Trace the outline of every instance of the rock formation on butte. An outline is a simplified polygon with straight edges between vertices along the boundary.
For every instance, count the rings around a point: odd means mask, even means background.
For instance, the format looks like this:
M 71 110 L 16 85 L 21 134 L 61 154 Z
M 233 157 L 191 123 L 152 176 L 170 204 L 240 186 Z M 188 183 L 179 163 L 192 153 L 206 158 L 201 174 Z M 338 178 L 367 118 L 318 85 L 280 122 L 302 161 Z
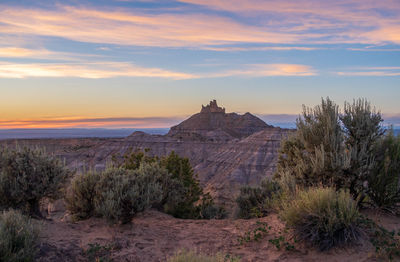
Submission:
M 235 113 L 225 113 L 225 108 L 218 107 L 216 100 L 212 100 L 208 106 L 202 106 L 201 112 L 192 116 L 178 125 L 171 128 L 168 134 L 168 136 L 180 138 L 194 137 L 202 139 L 212 138 L 221 139 L 244 138 L 256 132 L 272 127 L 266 124 L 265 122 L 249 113 L 243 115 L 239 115 Z
M 150 154 L 162 156 L 174 151 L 178 154 L 189 158 L 205 191 L 211 193 L 219 203 L 224 204 L 229 210 L 234 204 L 234 199 L 242 185 L 259 183 L 264 176 L 271 176 L 274 171 L 281 139 L 287 135 L 288 130 L 270 126 L 255 116 L 248 113 L 241 115 L 234 113 L 225 113 L 225 109 L 218 107 L 215 100 L 208 105 L 202 107 L 201 112 L 194 115 L 180 124 L 171 128 L 167 135 L 152 135 L 141 132 L 136 132 L 125 138 L 48 139 L 38 139 L 22 140 L 18 142 L 19 145 L 38 146 L 45 146 L 48 152 L 52 152 L 65 159 L 68 166 L 73 169 L 80 169 L 84 166 L 102 169 L 114 154 L 123 154 L 130 149 L 137 150 L 150 149 Z M 16 143 L 11 140 L 1 142 L 11 145 Z

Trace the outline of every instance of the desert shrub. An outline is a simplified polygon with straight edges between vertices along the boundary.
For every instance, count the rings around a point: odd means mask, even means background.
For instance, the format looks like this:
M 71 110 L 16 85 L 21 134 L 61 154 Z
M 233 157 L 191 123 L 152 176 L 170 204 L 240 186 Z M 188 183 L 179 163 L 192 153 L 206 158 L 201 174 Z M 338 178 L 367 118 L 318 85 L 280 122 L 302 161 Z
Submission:
M 326 250 L 339 245 L 351 243 L 358 240 L 361 235 L 360 222 L 360 215 L 356 203 L 348 192 L 342 191 L 338 192 L 331 188 L 311 188 L 304 191 L 299 191 L 295 199 L 284 206 L 280 214 L 282 218 L 290 228 L 293 228 L 297 239 L 307 241 L 313 245 L 318 246 L 320 250 Z
M 224 255 L 221 253 L 219 253 L 213 256 L 211 255 L 205 255 L 192 251 L 191 251 L 184 250 L 179 252 L 172 257 L 167 260 L 169 262 L 239 262 L 241 261 L 239 257 L 228 255 Z
M 84 219 L 90 217 L 94 215 L 95 207 L 94 202 L 97 196 L 97 185 L 101 178 L 101 173 L 93 171 L 89 171 L 88 173 L 79 174 L 75 176 L 71 182 L 71 186 L 67 191 L 67 193 L 65 197 L 66 207 L 74 216 L 77 219 Z
M 11 208 L 20 209 L 25 212 L 37 216 L 41 216 L 39 208 L 39 200 L 44 197 L 54 198 L 57 197 L 69 172 L 59 160 L 52 156 L 47 155 L 42 149 L 31 149 L 27 148 L 11 150 L 6 148 L 0 149 L 0 209 L 6 209 Z
M 313 109 L 303 106 L 303 110 L 302 117 L 297 118 L 297 131 L 286 140 L 282 142 L 277 169 L 277 176 L 279 177 L 281 173 L 289 173 L 296 178 L 296 184 L 307 187 L 321 184 L 326 185 L 332 185 L 334 179 L 341 176 L 341 170 L 345 163 L 343 151 L 344 141 L 344 135 L 340 124 L 339 113 L 339 107 L 328 98 L 326 100 L 322 99 L 322 103 Z
M 161 202 L 163 194 L 161 185 L 157 180 L 159 176 L 168 175 L 164 170 L 153 164 L 143 164 L 136 170 L 130 170 L 119 168 L 110 168 L 103 173 L 97 187 L 97 198 L 95 199 L 96 211 L 100 216 L 104 217 L 111 222 L 117 222 L 126 223 L 131 221 L 135 214 Z
M 256 217 L 261 217 L 266 215 L 271 209 L 273 205 L 274 200 L 278 199 L 280 192 L 280 187 L 278 183 L 268 179 L 264 179 L 259 187 L 255 187 L 245 186 L 240 189 L 240 193 L 236 200 L 238 207 L 238 212 L 237 216 L 240 218 L 244 218 L 246 219 Z
M 398 212 L 398 207 L 397 205 L 400 201 L 400 136 L 394 136 L 393 131 L 391 131 L 376 143 L 374 155 L 376 164 L 373 171 L 370 175 L 368 181 L 368 195 L 373 205 L 384 210 L 394 213 Z
M 290 172 L 284 171 L 280 173 L 279 177 L 274 177 L 274 179 L 273 180 L 277 182 L 281 190 L 281 194 L 283 194 L 285 198 L 294 195 L 300 187 L 296 182 L 296 178 L 293 176 L 292 176 Z
M 189 218 L 193 219 L 204 218 L 219 218 L 224 216 L 224 210 L 220 207 L 216 206 L 203 191 L 200 185 L 196 174 L 191 166 L 188 158 L 181 157 L 174 152 L 160 158 L 148 154 L 150 150 L 140 151 L 129 149 L 120 162 L 121 157 L 113 156 L 113 165 L 119 167 L 130 170 L 137 170 L 142 163 L 151 164 L 158 164 L 160 168 L 165 169 L 167 173 L 162 176 L 158 176 L 158 181 L 161 181 L 162 191 L 162 201 L 154 206 L 158 209 L 179 218 Z
M 27 217 L 21 214 L 19 211 L 10 210 L 0 212 L 0 261 L 9 262 L 24 262 L 33 261 L 37 251 L 37 242 L 39 231 L 37 226 Z
M 214 203 L 210 195 L 204 194 L 196 175 L 187 158 L 180 157 L 174 152 L 161 158 L 149 155 L 149 150 L 140 151 L 129 149 L 122 157 L 118 155 L 113 155 L 111 167 L 100 175 L 96 183 L 96 174 L 80 176 L 73 180 L 72 185 L 66 197 L 68 209 L 78 218 L 84 218 L 90 216 L 93 212 L 93 206 L 96 205 L 96 214 L 107 218 L 112 221 L 121 220 L 127 222 L 134 214 L 143 210 L 148 207 L 152 207 L 177 217 L 182 218 L 202 219 L 221 218 L 226 215 L 225 210 Z M 80 203 L 76 203 L 82 199 L 86 199 Z M 94 185 L 97 189 L 93 190 Z
M 174 178 L 172 174 L 167 171 L 167 169 L 159 166 L 158 162 L 142 162 L 139 168 L 132 170 L 121 168 L 111 167 L 100 173 L 93 172 L 77 175 L 73 180 L 65 198 L 67 205 L 67 209 L 78 219 L 88 218 L 93 215 L 104 217 L 111 222 L 128 222 L 137 213 L 151 207 L 170 213 L 183 218 L 206 219 L 215 218 L 217 219 L 225 217 L 225 210 L 215 205 L 211 196 L 204 193 L 198 203 L 193 203 L 194 198 L 187 200 L 188 192 L 188 188 L 183 185 L 184 181 Z
M 202 197 L 203 191 L 199 184 L 197 177 L 194 173 L 194 171 L 190 164 L 189 159 L 181 157 L 172 151 L 170 154 L 162 158 L 159 164 L 166 169 L 172 176 L 172 178 L 182 185 L 183 185 L 183 190 L 181 190 L 181 197 L 182 201 L 176 202 L 173 206 L 171 201 L 167 208 L 167 213 L 180 218 L 194 218 L 198 216 L 197 209 L 195 203 Z
M 367 181 L 373 169 L 376 164 L 374 160 L 374 150 L 375 144 L 384 136 L 384 130 L 381 124 L 383 120 L 380 113 L 374 109 L 366 99 L 359 99 L 358 100 L 354 100 L 352 104 L 345 103 L 344 107 L 344 111 L 340 118 L 345 136 L 345 151 L 349 152 L 350 156 L 350 160 L 349 166 L 344 172 L 344 176 L 340 178 L 341 185 L 346 186 L 354 197 L 358 197 L 362 200 L 365 196 Z
M 322 99 L 322 103 L 314 108 L 303 107 L 302 116 L 298 118 L 296 132 L 283 141 L 278 159 L 276 177 L 289 174 L 295 178 L 296 184 L 302 187 L 322 186 L 332 186 L 338 189 L 345 188 L 349 190 L 353 197 L 362 200 L 367 190 L 366 183 L 374 165 L 373 149 L 376 142 L 383 134 L 383 130 L 380 124 L 382 120 L 380 113 L 372 109 L 368 101 L 361 99 L 354 101 L 353 104 L 345 103 L 344 113 L 340 114 L 339 107 L 328 98 L 326 100 Z

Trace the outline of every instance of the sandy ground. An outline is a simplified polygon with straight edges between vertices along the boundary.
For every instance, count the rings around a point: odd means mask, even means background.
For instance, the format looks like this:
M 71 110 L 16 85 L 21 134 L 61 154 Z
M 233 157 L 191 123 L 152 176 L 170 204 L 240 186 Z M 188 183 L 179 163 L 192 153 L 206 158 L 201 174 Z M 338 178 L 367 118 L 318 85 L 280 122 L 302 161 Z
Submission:
M 265 218 L 245 220 L 189 220 L 177 219 L 154 210 L 148 210 L 134 218 L 130 224 L 114 226 L 110 226 L 102 219 L 94 218 L 74 223 L 68 222 L 63 213 L 52 212 L 48 220 L 42 221 L 42 229 L 39 261 L 89 261 L 84 252 L 92 244 L 97 243 L 103 246 L 109 246 L 113 248 L 105 253 L 109 253 L 114 261 L 165 261 L 176 252 L 183 249 L 195 250 L 207 254 L 214 254 L 218 252 L 225 254 L 240 256 L 244 262 L 249 261 L 321 261 L 325 262 L 336 261 L 382 261 L 374 257 L 374 251 L 372 245 L 367 241 L 361 241 L 361 243 L 349 248 L 339 248 L 322 253 L 314 249 L 297 244 L 294 251 L 279 250 L 267 240 L 277 237 L 284 226 L 279 220 L 276 214 L 272 214 Z M 260 240 L 240 243 L 237 239 L 260 226 L 260 221 L 271 228 L 268 233 L 263 233 Z M 400 228 L 400 218 L 379 215 L 370 213 L 391 229 Z

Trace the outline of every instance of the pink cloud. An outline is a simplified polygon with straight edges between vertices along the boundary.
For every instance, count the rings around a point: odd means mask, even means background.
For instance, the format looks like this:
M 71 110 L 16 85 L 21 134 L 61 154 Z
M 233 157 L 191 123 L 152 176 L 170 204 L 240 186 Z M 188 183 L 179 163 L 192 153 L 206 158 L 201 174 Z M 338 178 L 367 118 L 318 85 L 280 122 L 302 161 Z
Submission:
M 147 77 L 166 78 L 178 80 L 181 79 L 188 79 L 198 77 L 194 75 L 185 73 L 166 70 L 158 68 L 149 68 L 133 65 L 129 63 L 115 62 L 78 63 L 65 63 L 61 64 L 51 63 L 34 63 L 32 64 L 20 63 L 0 62 L 0 78 L 15 78 L 38 77 L 73 77 L 97 79 L 100 78 L 123 77 Z
M 387 0 L 377 1 L 307 1 L 303 0 L 295 1 L 271 1 L 251 0 L 247 1 L 235 0 L 227 1 L 217 0 L 213 1 L 205 0 L 182 0 L 182 2 L 204 6 L 208 8 L 233 12 L 251 19 L 251 23 L 215 14 L 199 13 L 172 13 L 148 14 L 140 10 L 130 9 L 112 9 L 104 10 L 86 7 L 59 6 L 54 10 L 35 9 L 20 7 L 10 7 L 2 5 L 0 9 L 0 33 L 9 35 L 40 36 L 55 36 L 77 41 L 125 45 L 172 47 L 202 47 L 240 43 L 291 44 L 358 43 L 368 44 L 389 43 L 400 43 L 400 2 Z M 390 16 L 383 15 L 384 12 L 391 12 Z
M 254 64 L 252 65 L 248 65 L 238 70 L 230 70 L 220 73 L 210 74 L 209 77 L 222 77 L 233 76 L 252 77 L 256 77 L 279 76 L 311 76 L 316 75 L 315 70 L 311 67 L 306 65 L 296 64 Z
M 345 71 L 337 72 L 338 75 L 345 76 L 400 76 L 400 67 L 359 67 L 361 68 L 356 68 Z
M 329 32 L 322 32 L 321 36 L 328 37 L 328 41 L 313 39 L 306 34 L 306 42 L 323 43 L 371 43 L 373 44 L 387 42 L 400 44 L 400 2 L 393 0 L 383 0 L 379 1 L 365 0 L 340 0 L 334 1 L 304 0 L 292 1 L 288 0 L 278 1 L 252 0 L 245 1 L 239 0 L 232 0 L 228 1 L 220 0 L 179 0 L 182 2 L 205 6 L 211 9 L 222 10 L 235 13 L 248 17 L 258 17 L 261 25 L 276 27 L 280 28 L 282 32 L 302 34 L 308 33 L 313 30 L 329 30 Z M 385 14 L 390 12 L 390 16 Z
M 184 14 L 174 15 L 168 14 L 152 15 L 137 13 L 130 13 L 122 11 L 105 11 L 65 6 L 53 11 L 38 9 L 10 8 L 2 6 L 0 12 L 0 33 L 11 34 L 19 34 L 49 36 L 56 36 L 78 41 L 97 43 L 105 43 L 125 45 L 158 46 L 197 46 L 244 42 L 269 43 L 294 42 L 295 38 L 289 34 L 270 31 L 251 26 L 241 24 L 230 19 L 216 16 L 197 14 Z

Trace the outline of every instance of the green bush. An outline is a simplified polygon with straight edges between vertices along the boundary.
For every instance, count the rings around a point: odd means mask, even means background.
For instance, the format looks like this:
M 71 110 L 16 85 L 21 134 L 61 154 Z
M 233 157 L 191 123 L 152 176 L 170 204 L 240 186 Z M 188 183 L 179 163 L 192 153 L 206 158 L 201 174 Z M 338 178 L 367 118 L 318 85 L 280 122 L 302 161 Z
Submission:
M 299 191 L 294 200 L 284 205 L 280 215 L 290 228 L 293 228 L 296 236 L 300 240 L 304 240 L 316 246 L 321 250 L 326 250 L 332 247 L 357 241 L 361 237 L 360 220 L 360 215 L 356 203 L 352 199 L 350 194 L 344 191 L 337 192 L 332 188 L 311 188 L 305 191 Z
M 399 212 L 397 204 L 400 202 L 400 136 L 394 136 L 393 131 L 391 131 L 376 143 L 374 155 L 375 155 L 376 164 L 373 171 L 369 177 L 368 182 L 368 191 L 367 193 L 374 206 L 393 213 L 397 213 Z
M 154 206 L 158 209 L 179 218 L 189 218 L 193 219 L 204 218 L 220 218 L 225 216 L 225 211 L 220 207 L 216 206 L 207 194 L 204 194 L 196 175 L 190 164 L 189 159 L 181 157 L 173 151 L 166 156 L 160 158 L 156 156 L 148 156 L 149 150 L 141 151 L 134 151 L 130 149 L 124 155 L 121 162 L 121 157 L 113 156 L 113 165 L 119 167 L 131 170 L 137 170 L 142 163 L 153 164 L 158 164 L 161 168 L 166 170 L 168 174 L 158 178 L 162 186 L 163 196 L 162 201 Z
M 168 173 L 172 175 L 172 179 L 183 186 L 178 192 L 182 195 L 180 197 L 181 201 L 175 203 L 170 201 L 166 208 L 166 212 L 176 217 L 183 218 L 194 218 L 198 217 L 198 211 L 197 213 L 196 202 L 203 196 L 203 191 L 199 184 L 199 183 L 192 167 L 191 166 L 188 158 L 182 158 L 172 151 L 170 154 L 162 158 L 159 164 L 166 169 Z
M 199 184 L 187 158 L 182 158 L 173 152 L 167 156 L 161 158 L 149 156 L 142 152 L 129 150 L 124 156 L 122 162 L 118 162 L 119 157 L 113 156 L 113 165 L 100 173 L 91 172 L 83 175 L 79 175 L 74 178 L 65 198 L 67 204 L 67 208 L 77 219 L 81 219 L 96 215 L 104 217 L 113 222 L 129 222 L 136 213 L 152 207 L 180 218 L 205 219 L 222 218 L 226 215 L 223 209 L 215 205 L 210 195 L 204 194 Z
M 97 172 L 91 171 L 90 172 L 76 175 L 71 182 L 70 188 L 68 188 L 67 193 L 65 197 L 66 207 L 74 216 L 77 219 L 83 219 L 88 218 L 94 215 L 95 206 L 94 202 L 97 196 L 97 185 L 101 178 L 101 174 Z
M 104 217 L 111 222 L 120 222 L 125 223 L 130 222 L 134 215 L 161 202 L 163 194 L 162 189 L 162 185 L 157 181 L 159 177 L 167 176 L 166 172 L 155 164 L 142 164 L 138 170 L 131 170 L 112 168 L 105 171 L 102 176 L 97 186 L 97 197 L 95 201 L 96 207 L 96 213 Z
M 297 130 L 282 143 L 277 166 L 276 177 L 289 174 L 295 178 L 296 184 L 302 187 L 319 186 L 332 186 L 338 189 L 344 188 L 348 189 L 354 198 L 361 201 L 364 197 L 367 190 L 366 184 L 375 164 L 372 152 L 375 144 L 384 133 L 381 125 L 382 119 L 380 113 L 375 111 L 366 100 L 360 99 L 353 102 L 353 104 L 345 103 L 344 112 L 340 114 L 339 107 L 328 98 L 326 100 L 322 99 L 322 103 L 314 108 L 308 108 L 304 107 L 302 116 L 297 121 Z
M 236 257 L 237 256 L 224 255 L 220 253 L 217 254 L 213 256 L 200 254 L 193 251 L 188 251 L 184 250 L 184 251 L 179 252 L 175 255 L 167 260 L 169 262 L 241 262 L 240 258 Z
M 27 148 L 12 150 L 4 148 L 0 150 L 0 209 L 6 209 L 11 208 L 20 209 L 25 212 L 35 216 L 41 217 L 39 206 L 40 199 L 44 197 L 54 198 L 58 196 L 65 180 L 70 173 L 59 160 L 46 154 L 43 149 L 35 149 L 35 150 Z
M 78 219 L 83 219 L 94 215 L 102 217 L 113 223 L 117 222 L 126 223 L 130 221 L 136 213 L 140 212 L 148 208 L 161 206 L 164 197 L 168 197 L 168 194 L 164 194 L 163 188 L 172 185 L 167 182 L 170 176 L 165 169 L 159 167 L 157 163 L 142 163 L 138 169 L 134 170 L 130 170 L 122 168 L 110 167 L 102 172 L 90 172 L 86 174 L 77 175 L 73 180 L 65 198 L 67 205 L 67 209 Z
M 360 203 L 365 197 L 367 181 L 376 164 L 374 157 L 374 152 L 375 145 L 383 136 L 385 132 L 381 124 L 383 120 L 380 113 L 373 108 L 367 100 L 363 99 L 353 100 L 353 104 L 345 103 L 344 107 L 344 111 L 340 118 L 343 125 L 343 129 L 345 136 L 345 151 L 349 152 L 350 158 L 349 167 L 344 171 L 344 175 L 340 179 L 341 184 L 347 187 L 353 196 L 359 198 Z
M 280 186 L 276 182 L 264 179 L 259 187 L 255 187 L 245 186 L 240 189 L 240 193 L 236 200 L 238 207 L 238 212 L 237 216 L 240 218 L 244 218 L 246 219 L 256 217 L 261 217 L 266 215 L 271 209 L 275 200 L 279 197 L 280 191 Z
M 9 211 L 2 211 L 0 214 L 0 261 L 9 262 L 24 262 L 33 261 L 37 251 L 37 241 L 39 232 L 38 227 L 33 224 L 32 220 L 22 214 L 18 211 L 11 210 Z

